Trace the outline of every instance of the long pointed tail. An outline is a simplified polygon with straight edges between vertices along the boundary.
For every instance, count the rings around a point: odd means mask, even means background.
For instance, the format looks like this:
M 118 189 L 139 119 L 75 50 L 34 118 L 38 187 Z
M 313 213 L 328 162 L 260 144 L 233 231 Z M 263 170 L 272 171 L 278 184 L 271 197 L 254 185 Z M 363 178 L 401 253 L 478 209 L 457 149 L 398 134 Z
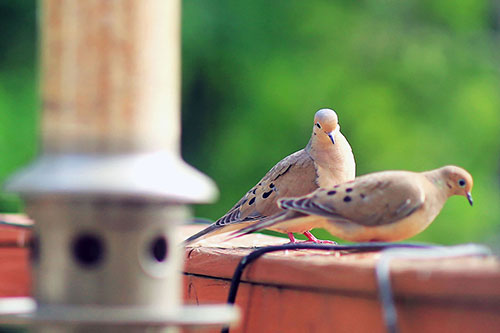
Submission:
M 230 239 L 236 238 L 258 231 L 268 228 L 281 222 L 290 219 L 294 217 L 298 214 L 303 215 L 302 213 L 291 211 L 281 211 L 256 223 L 250 225 L 246 227 L 240 229 L 230 234 Z
M 220 225 L 215 225 L 217 224 L 213 223 L 206 228 L 191 236 L 185 240 L 184 241 L 184 245 L 188 245 L 194 242 L 202 239 L 209 234 L 213 233 L 214 232 L 219 229 L 220 229 Z

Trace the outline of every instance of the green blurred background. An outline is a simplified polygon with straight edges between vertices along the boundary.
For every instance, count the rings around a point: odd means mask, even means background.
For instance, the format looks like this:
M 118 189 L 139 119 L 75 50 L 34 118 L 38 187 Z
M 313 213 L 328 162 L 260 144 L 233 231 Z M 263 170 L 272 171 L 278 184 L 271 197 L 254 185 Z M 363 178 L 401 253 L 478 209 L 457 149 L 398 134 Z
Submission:
M 339 115 L 343 133 L 351 143 L 357 162 L 357 175 L 388 169 L 428 170 L 447 164 L 457 164 L 469 170 L 475 178 L 473 193 L 475 204 L 471 209 L 464 197 L 451 197 L 437 220 L 414 240 L 444 243 L 479 242 L 495 243 L 500 233 L 500 77 L 499 73 L 500 3 L 488 0 L 326 1 L 248 1 L 190 0 L 183 2 L 183 156 L 187 161 L 213 178 L 221 190 L 220 198 L 215 204 L 195 207 L 196 215 L 216 219 L 223 214 L 281 158 L 304 147 L 309 140 L 314 112 L 323 107 L 334 108 Z M 36 94 L 36 1 L 1 0 L 0 9 L 0 181 L 4 181 L 11 172 L 31 159 L 36 151 L 38 101 Z M 20 209 L 16 199 L 3 194 L 0 201 L 0 210 L 6 211 Z M 317 236 L 325 238 L 326 234 L 316 232 Z

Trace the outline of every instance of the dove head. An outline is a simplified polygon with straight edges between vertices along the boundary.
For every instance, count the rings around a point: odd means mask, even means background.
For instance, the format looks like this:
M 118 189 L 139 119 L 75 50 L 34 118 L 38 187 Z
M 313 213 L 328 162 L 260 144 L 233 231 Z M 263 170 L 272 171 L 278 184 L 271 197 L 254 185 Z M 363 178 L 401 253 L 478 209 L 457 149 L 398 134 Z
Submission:
M 467 198 L 471 206 L 473 205 L 473 199 L 472 201 L 471 191 L 473 184 L 473 179 L 469 172 L 457 166 L 450 166 L 452 165 L 441 168 L 441 173 L 443 177 L 446 187 L 447 185 L 449 195 L 461 195 Z
M 328 109 L 322 109 L 317 111 L 315 115 L 314 120 L 313 135 L 317 137 L 320 141 L 328 141 L 335 144 L 335 135 L 339 132 L 340 128 L 337 115 L 334 110 Z

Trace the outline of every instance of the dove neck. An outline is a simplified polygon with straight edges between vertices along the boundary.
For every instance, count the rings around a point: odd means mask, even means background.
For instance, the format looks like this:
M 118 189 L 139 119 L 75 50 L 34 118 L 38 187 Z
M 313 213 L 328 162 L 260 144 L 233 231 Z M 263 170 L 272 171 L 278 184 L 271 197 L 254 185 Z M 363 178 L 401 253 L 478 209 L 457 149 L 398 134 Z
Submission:
M 334 145 L 329 138 L 325 135 L 326 136 L 315 135 L 314 132 L 305 149 L 310 156 L 317 162 L 324 160 L 325 164 L 330 164 L 333 158 L 334 161 L 341 161 L 346 149 L 352 154 L 350 147 L 347 142 L 343 135 L 339 132 L 337 132 L 334 137 L 335 141 Z
M 313 134 L 308 144 L 305 149 L 309 156 L 313 159 L 318 177 L 317 182 L 320 187 L 329 187 L 334 185 L 340 183 L 354 179 L 355 173 L 355 164 L 353 155 L 350 147 L 346 140 L 341 133 L 336 133 L 335 138 L 335 144 L 333 144 L 327 136 L 327 140 L 323 140 L 316 135 Z
M 452 195 L 453 195 L 452 191 L 447 184 L 440 169 L 435 169 L 437 170 L 433 170 L 425 172 L 422 174 L 434 185 L 437 197 L 439 197 L 444 202 Z
M 305 149 L 310 155 L 314 154 L 314 152 L 318 152 L 339 151 L 340 142 L 338 142 L 338 137 L 342 134 L 338 133 L 333 134 L 336 141 L 334 145 L 328 136 L 319 134 L 319 135 L 313 131 L 313 133 Z

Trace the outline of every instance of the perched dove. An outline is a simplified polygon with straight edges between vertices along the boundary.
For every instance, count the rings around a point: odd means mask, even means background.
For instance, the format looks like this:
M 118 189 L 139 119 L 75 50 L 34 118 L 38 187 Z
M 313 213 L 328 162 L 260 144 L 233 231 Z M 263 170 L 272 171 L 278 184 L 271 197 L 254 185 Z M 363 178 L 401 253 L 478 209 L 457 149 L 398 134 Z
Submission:
M 355 175 L 355 160 L 350 146 L 345 137 L 341 134 L 336 113 L 330 109 L 322 109 L 316 112 L 314 119 L 313 132 L 310 140 L 306 147 L 288 156 L 279 162 L 222 217 L 208 227 L 187 239 L 185 244 L 210 236 L 239 229 L 279 212 L 280 210 L 276 203 L 278 198 L 304 195 L 313 191 L 319 187 L 331 187 L 337 184 L 354 179 Z M 311 242 L 319 242 L 308 230 L 301 230 Z M 281 228 L 282 232 L 288 233 L 291 242 L 295 241 L 293 234 L 285 229 Z
M 456 166 L 445 166 L 438 169 L 419 173 L 404 171 L 385 171 L 365 175 L 348 182 L 325 189 L 319 189 L 310 194 L 301 197 L 280 199 L 277 204 L 284 210 L 272 217 L 234 232 L 234 234 L 244 235 L 264 228 L 290 232 L 302 232 L 310 230 L 312 226 L 325 228 L 333 235 L 345 240 L 357 242 L 378 241 L 401 241 L 422 232 L 437 216 L 449 197 L 453 195 L 464 195 L 472 206 L 473 202 L 470 191 L 473 185 L 472 176 L 465 170 Z

